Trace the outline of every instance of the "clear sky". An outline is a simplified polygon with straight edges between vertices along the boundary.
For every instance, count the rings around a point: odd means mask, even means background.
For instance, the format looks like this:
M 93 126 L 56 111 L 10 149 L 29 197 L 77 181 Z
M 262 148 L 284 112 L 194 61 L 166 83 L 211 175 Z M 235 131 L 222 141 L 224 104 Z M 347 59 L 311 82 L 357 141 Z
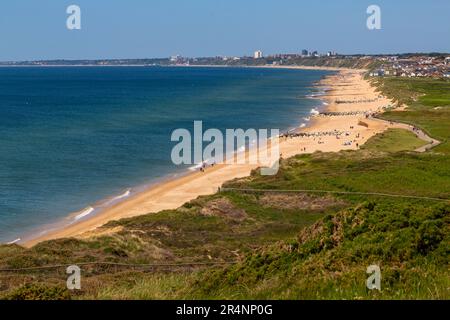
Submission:
M 388 53 L 411 52 L 450 52 L 450 0 L 444 0 L 290 0 L 69 0 L 2 0 L 0 6 L 0 60 L 7 60 L 103 58 L 138 58 L 165 57 L 176 54 L 187 56 L 246 55 L 260 48 L 265 54 L 276 53 L 294 53 L 304 49 L 317 50 L 321 52 L 332 50 L 342 53 Z M 81 7 L 81 30 L 67 30 L 66 25 L 66 9 L 71 3 Z M 382 29 L 369 31 L 366 26 L 367 7 L 372 4 L 380 5 Z

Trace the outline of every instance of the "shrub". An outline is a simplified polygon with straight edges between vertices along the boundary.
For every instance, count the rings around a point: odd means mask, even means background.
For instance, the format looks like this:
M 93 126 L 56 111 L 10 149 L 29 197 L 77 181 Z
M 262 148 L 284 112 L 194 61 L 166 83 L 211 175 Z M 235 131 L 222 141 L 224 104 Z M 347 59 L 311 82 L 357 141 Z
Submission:
M 437 248 L 441 241 L 443 240 L 444 236 L 441 230 L 441 224 L 437 221 L 431 221 L 426 221 L 419 227 L 417 236 L 416 237 L 416 245 L 418 252 L 424 255 L 433 250 Z
M 58 286 L 47 286 L 40 284 L 27 284 L 20 287 L 5 296 L 4 299 L 9 300 L 70 300 L 71 298 L 69 291 L 65 288 Z

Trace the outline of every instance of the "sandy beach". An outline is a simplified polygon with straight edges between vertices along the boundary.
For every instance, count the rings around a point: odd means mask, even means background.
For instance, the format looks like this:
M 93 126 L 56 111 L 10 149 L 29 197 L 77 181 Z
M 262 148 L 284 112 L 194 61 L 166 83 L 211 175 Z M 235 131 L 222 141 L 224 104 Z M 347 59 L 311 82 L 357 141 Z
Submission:
M 380 111 L 382 107 L 392 104 L 390 100 L 380 96 L 370 84 L 363 77 L 363 70 L 340 69 L 338 73 L 327 77 L 320 82 L 319 87 L 326 88 L 326 94 L 317 98 L 327 103 L 325 111 L 331 113 L 327 115 L 311 115 L 311 122 L 307 127 L 298 129 L 297 133 L 302 133 L 302 135 L 285 137 L 280 138 L 280 151 L 284 159 L 302 153 L 312 153 L 316 151 L 331 152 L 356 149 L 374 135 L 385 130 L 389 127 L 388 123 L 367 118 L 365 114 Z M 41 241 L 66 237 L 84 237 L 96 234 L 96 229 L 109 221 L 146 214 L 163 210 L 178 208 L 186 202 L 196 198 L 201 195 L 213 194 L 226 181 L 236 178 L 248 176 L 252 170 L 259 166 L 255 164 L 233 165 L 218 164 L 213 167 L 207 167 L 204 172 L 194 172 L 178 178 L 155 185 L 107 208 L 96 214 L 65 227 L 51 231 L 30 240 L 26 240 L 21 244 L 27 247 L 32 246 Z M 309 69 L 323 69 L 321 68 L 298 67 Z M 340 132 L 339 136 L 329 132 Z

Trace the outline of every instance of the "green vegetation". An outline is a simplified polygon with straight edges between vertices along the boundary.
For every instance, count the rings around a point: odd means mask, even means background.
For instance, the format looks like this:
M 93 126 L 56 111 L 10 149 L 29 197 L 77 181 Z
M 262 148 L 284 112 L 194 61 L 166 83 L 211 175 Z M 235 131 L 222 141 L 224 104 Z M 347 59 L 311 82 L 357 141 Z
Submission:
M 56 286 L 52 287 L 47 285 L 39 284 L 26 284 L 18 288 L 7 294 L 4 298 L 8 300 L 70 300 L 70 295 L 68 289 L 62 286 Z
M 107 265 L 83 265 L 82 270 L 82 291 L 69 292 L 63 288 L 67 277 L 64 268 L 0 272 L 0 297 L 8 299 L 109 299 L 236 298 L 258 299 L 450 299 L 450 202 L 449 111 L 448 82 L 438 80 L 382 79 L 376 81 L 382 91 L 410 107 L 405 111 L 392 111 L 382 115 L 387 118 L 409 122 L 421 127 L 444 144 L 424 153 L 410 151 L 421 145 L 415 136 L 404 130 L 390 130 L 371 139 L 361 150 L 301 155 L 283 160 L 276 176 L 261 176 L 255 172 L 249 177 L 228 182 L 225 187 L 263 189 L 309 189 L 347 192 L 387 193 L 408 196 L 437 198 L 442 200 L 388 197 L 376 195 L 226 191 L 194 200 L 177 209 L 108 223 L 101 230 L 104 235 L 83 240 L 63 239 L 41 243 L 28 250 L 15 245 L 0 245 L 0 268 L 20 268 L 58 264 L 73 264 L 96 261 L 139 264 L 173 264 L 185 262 L 222 262 L 228 265 L 163 266 L 150 268 Z M 373 264 L 380 265 L 382 274 L 382 292 L 366 290 L 366 268 Z M 422 94 L 414 98 L 416 90 Z
M 416 78 L 381 78 L 374 81 L 382 93 L 391 98 L 394 98 L 398 105 L 407 105 L 406 111 L 390 111 L 383 114 L 384 119 L 408 123 L 419 126 L 431 136 L 443 142 L 434 150 L 449 153 L 450 151 L 450 80 L 443 80 Z
M 374 192 L 433 197 L 445 199 L 450 199 L 449 183 L 450 179 L 450 160 L 447 155 L 437 154 L 394 153 L 390 154 L 362 150 L 358 152 L 320 153 L 309 155 L 297 156 L 287 160 L 278 174 L 279 175 L 267 177 L 256 176 L 250 181 L 238 181 L 230 184 L 234 187 L 242 187 L 266 189 L 302 189 L 329 190 L 353 192 Z M 338 196 L 348 201 L 353 200 L 357 203 L 366 199 L 366 197 L 352 196 Z
M 450 283 L 448 270 L 449 238 L 449 222 L 450 206 L 446 205 L 423 206 L 419 204 L 411 205 L 382 202 L 367 202 L 358 206 L 341 212 L 334 216 L 327 216 L 313 226 L 302 231 L 295 240 L 279 243 L 261 249 L 246 257 L 244 261 L 227 269 L 208 273 L 197 281 L 192 289 L 200 297 L 269 299 L 275 297 L 285 299 L 360 299 L 382 298 L 407 299 L 412 298 L 449 299 L 448 288 Z M 366 268 L 373 264 L 380 265 L 384 287 L 381 292 L 368 290 L 365 285 L 366 275 Z
M 391 152 L 408 151 L 412 151 L 418 148 L 427 144 L 428 143 L 420 139 L 413 133 L 409 131 L 402 129 L 388 129 L 388 130 L 373 137 L 368 140 L 360 149 L 369 150 Z

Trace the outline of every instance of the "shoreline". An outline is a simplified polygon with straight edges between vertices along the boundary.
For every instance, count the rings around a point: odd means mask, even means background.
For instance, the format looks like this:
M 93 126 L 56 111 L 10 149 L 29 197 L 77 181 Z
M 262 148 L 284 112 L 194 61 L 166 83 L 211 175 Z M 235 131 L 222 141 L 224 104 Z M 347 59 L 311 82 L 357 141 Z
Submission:
M 198 165 L 191 165 L 186 168 L 173 171 L 156 178 L 150 178 L 143 184 L 127 186 L 113 194 L 108 195 L 103 198 L 87 204 L 84 208 L 64 214 L 65 215 L 47 223 L 33 227 L 22 233 L 14 240 L 3 243 L 10 244 L 16 243 L 26 246 L 27 243 L 34 243 L 34 239 L 46 239 L 47 235 L 51 235 L 74 225 L 103 214 L 105 210 L 108 210 L 116 204 L 126 201 L 131 200 L 140 193 L 148 191 L 156 186 L 168 183 L 194 173 L 202 166 Z M 280 134 L 292 132 L 297 132 L 312 123 L 311 114 L 297 120 L 295 125 L 293 124 L 286 128 L 280 130 Z M 314 110 L 323 110 L 325 103 L 321 98 L 325 91 L 320 89 L 304 97 L 319 102 L 314 106 Z M 202 65 L 198 67 L 215 67 L 222 68 L 229 66 L 213 65 Z M 320 88 L 318 84 L 321 80 L 318 80 L 313 83 L 312 88 Z M 258 66 L 243 66 L 245 68 L 258 68 Z M 295 66 L 288 69 L 300 69 Z M 188 67 L 190 66 L 173 66 L 171 67 Z M 100 67 L 115 67 L 113 66 L 97 66 Z M 277 67 L 267 66 L 271 69 Z M 143 67 L 143 64 L 138 67 Z M 236 153 L 241 153 L 237 150 Z M 238 68 L 242 67 L 236 66 Z
M 181 176 L 169 178 L 158 183 L 149 184 L 142 191 L 131 194 L 97 213 L 90 212 L 77 221 L 65 226 L 48 230 L 45 234 L 38 234 L 25 239 L 19 244 L 26 247 L 30 247 L 40 242 L 53 239 L 69 237 L 85 237 L 99 234 L 97 228 L 110 221 L 171 209 L 176 209 L 185 203 L 202 195 L 213 194 L 226 181 L 250 175 L 251 170 L 256 169 L 259 165 L 246 164 L 240 165 L 236 164 L 230 165 L 220 164 L 213 167 L 209 167 L 203 172 L 187 172 Z M 322 110 L 330 111 L 355 110 L 355 104 L 360 109 L 373 112 L 390 103 L 388 99 L 381 99 L 362 107 L 360 103 L 344 104 L 333 103 L 334 97 L 340 95 L 354 98 L 355 90 L 357 95 L 373 97 L 378 96 L 373 87 L 362 77 L 362 70 L 344 69 L 339 69 L 338 73 L 327 76 L 318 83 L 317 87 L 326 87 L 330 89 L 322 95 L 313 98 L 327 103 Z M 353 132 L 346 135 L 346 139 L 352 141 L 357 139 L 360 145 L 373 135 L 386 129 L 388 125 L 378 122 L 372 122 L 367 126 L 357 126 L 362 115 L 335 117 L 315 117 L 311 115 L 307 126 L 295 128 L 295 132 L 305 132 L 311 134 L 334 130 L 347 130 Z M 332 136 L 311 136 L 307 137 L 292 137 L 280 138 L 280 151 L 284 158 L 303 153 L 311 153 L 316 151 L 333 152 L 358 148 L 357 144 L 341 145 L 342 140 Z M 342 87 L 337 80 L 348 80 L 353 86 Z M 303 67 L 291 66 L 286 66 L 293 69 L 299 69 Z M 78 214 L 83 214 L 89 207 L 79 211 Z M 280 66 L 267 66 L 267 68 L 276 68 Z M 73 213 L 68 216 L 72 217 L 78 213 Z M 354 130 L 350 130 L 351 127 L 358 128 Z M 316 70 L 324 70 L 316 68 L 310 67 Z
M 366 72 L 366 69 L 355 69 L 339 67 L 323 66 L 316 66 L 294 65 L 253 65 L 255 66 L 247 65 L 151 65 L 139 64 L 127 65 L 123 64 L 121 65 L 0 65 L 0 68 L 62 68 L 66 67 L 71 68 L 80 68 L 84 67 L 91 68 L 99 67 L 100 68 L 117 67 L 158 68 L 156 67 L 167 68 L 228 68 L 251 68 L 274 69 L 284 69 L 301 70 L 344 71 L 351 71 Z

